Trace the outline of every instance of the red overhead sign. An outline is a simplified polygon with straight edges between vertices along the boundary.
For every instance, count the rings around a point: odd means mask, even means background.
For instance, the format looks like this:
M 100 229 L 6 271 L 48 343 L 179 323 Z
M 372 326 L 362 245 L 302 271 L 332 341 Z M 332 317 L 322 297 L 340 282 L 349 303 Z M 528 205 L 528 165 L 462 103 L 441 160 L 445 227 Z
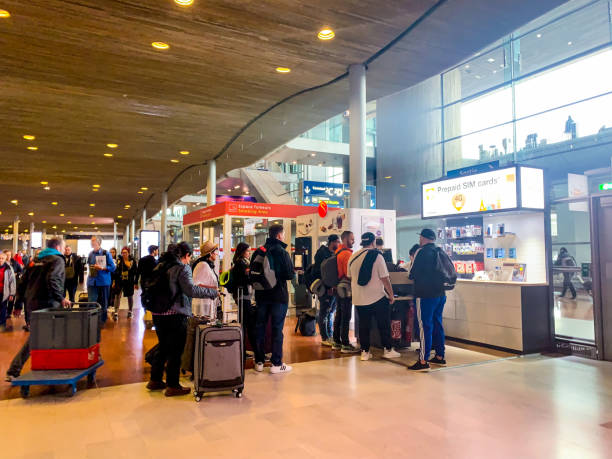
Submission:
M 316 211 L 313 207 L 292 205 L 271 204 L 243 202 L 224 202 L 218 204 L 194 211 L 183 216 L 183 225 L 188 225 L 218 218 L 224 215 L 243 217 L 278 218 L 295 218 L 302 215 L 312 214 Z

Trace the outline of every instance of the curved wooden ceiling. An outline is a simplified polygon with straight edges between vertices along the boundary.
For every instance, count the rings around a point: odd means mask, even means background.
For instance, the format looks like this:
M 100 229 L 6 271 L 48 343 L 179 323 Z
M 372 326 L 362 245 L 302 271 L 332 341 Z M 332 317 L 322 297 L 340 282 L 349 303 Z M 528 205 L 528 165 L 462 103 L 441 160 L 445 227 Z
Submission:
M 4 0 L 0 7 L 12 13 L 9 19 L 0 19 L 1 91 L 0 105 L 2 180 L 0 186 L 0 221 L 9 224 L 17 214 L 24 223 L 46 221 L 71 230 L 67 222 L 80 218 L 103 229 L 120 214 L 125 222 L 137 214 L 149 199 L 149 215 L 159 209 L 159 195 L 184 166 L 201 163 L 215 156 L 234 133 L 253 117 L 287 95 L 324 83 L 346 71 L 348 64 L 365 61 L 436 4 L 434 0 L 387 1 L 351 0 L 269 0 L 195 0 L 193 7 L 179 7 L 171 0 L 134 1 Z M 443 5 L 390 52 L 369 66 L 368 99 L 388 94 L 436 74 L 532 18 L 563 2 L 557 0 L 525 1 L 480 0 L 450 1 Z M 320 121 L 342 111 L 347 105 L 347 82 L 343 82 L 300 97 L 276 109 L 245 132 L 218 161 L 218 174 L 250 163 Z M 195 168 L 180 177 L 169 191 L 171 200 L 205 187 L 206 168 Z M 334 28 L 337 37 L 328 43 L 317 40 L 317 31 L 326 24 Z M 170 50 L 158 50 L 150 46 L 154 40 L 169 43 Z M 275 72 L 276 66 L 291 67 L 289 75 Z M 37 136 L 32 142 L 22 138 L 25 134 Z M 45 191 L 40 181 L 47 181 L 51 190 Z M 100 191 L 93 192 L 92 184 L 100 184 Z M 119 144 L 110 150 L 107 143 Z M 9 201 L 19 199 L 17 207 Z

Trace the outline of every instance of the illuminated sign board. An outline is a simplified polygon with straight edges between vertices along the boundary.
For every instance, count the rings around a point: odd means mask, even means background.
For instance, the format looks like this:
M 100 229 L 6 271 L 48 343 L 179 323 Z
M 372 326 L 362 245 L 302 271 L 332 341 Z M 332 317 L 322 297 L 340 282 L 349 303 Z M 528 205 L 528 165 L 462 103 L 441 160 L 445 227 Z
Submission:
M 485 212 L 494 212 L 516 210 L 520 208 L 531 209 L 544 209 L 544 194 L 543 171 L 539 169 L 514 166 L 466 176 L 435 181 L 422 184 L 422 218 L 451 217 L 465 215 L 472 215 Z
M 152 245 L 159 246 L 160 242 L 160 231 L 140 230 L 140 256 L 141 258 L 150 254 L 148 252 L 148 247 Z
M 319 202 L 324 202 L 329 206 L 342 208 L 346 207 L 346 200 L 350 195 L 350 191 L 349 184 L 341 183 L 310 181 L 304 181 L 302 189 L 302 201 L 304 206 L 319 206 Z M 376 186 L 366 185 L 366 191 L 370 197 L 369 208 L 376 208 Z
M 599 190 L 604 191 L 608 191 L 612 190 L 612 183 L 604 183 L 599 185 Z

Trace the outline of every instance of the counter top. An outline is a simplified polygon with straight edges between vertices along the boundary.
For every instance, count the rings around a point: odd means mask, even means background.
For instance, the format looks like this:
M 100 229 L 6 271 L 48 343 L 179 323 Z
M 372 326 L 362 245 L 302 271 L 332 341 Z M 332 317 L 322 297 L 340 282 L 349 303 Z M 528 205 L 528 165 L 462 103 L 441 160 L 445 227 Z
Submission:
M 513 286 L 548 286 L 548 283 L 544 282 L 545 283 L 537 283 L 521 282 L 501 281 L 479 280 L 461 279 L 457 279 L 458 283 L 486 284 L 506 285 Z

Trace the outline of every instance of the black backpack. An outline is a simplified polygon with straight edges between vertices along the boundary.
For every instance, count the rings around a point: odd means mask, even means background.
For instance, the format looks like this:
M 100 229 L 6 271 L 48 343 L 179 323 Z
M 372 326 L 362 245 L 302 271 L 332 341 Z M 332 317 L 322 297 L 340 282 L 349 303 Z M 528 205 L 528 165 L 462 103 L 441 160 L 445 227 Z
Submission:
M 304 272 L 303 277 L 303 282 L 309 289 L 312 284 L 318 277 L 316 275 L 315 264 L 313 263 L 308 266 Z
M 314 336 L 316 333 L 316 311 L 306 311 L 299 314 L 295 329 L 295 334 L 299 330 L 302 336 Z
M 324 284 L 329 288 L 333 288 L 337 286 L 340 281 L 338 271 L 338 266 L 337 255 L 349 249 L 343 248 L 338 252 L 334 254 L 330 257 L 324 260 L 321 264 L 321 279 Z
M 253 286 L 254 290 L 272 290 L 277 284 L 276 274 L 270 262 L 269 252 L 263 245 L 255 251 L 251 261 L 249 275 L 249 281 Z
M 167 261 L 162 261 L 154 268 L 149 278 L 144 282 L 143 289 L 141 296 L 141 302 L 145 309 L 153 313 L 164 313 L 170 310 L 177 296 L 181 294 L 180 289 L 176 295 L 172 296 L 170 285 L 170 280 L 168 274 L 169 269 L 179 264 L 179 262 Z
M 455 287 L 457 279 L 457 275 L 455 267 L 449 256 L 445 251 L 438 247 L 437 249 L 435 270 L 439 277 L 444 290 L 453 290 Z

